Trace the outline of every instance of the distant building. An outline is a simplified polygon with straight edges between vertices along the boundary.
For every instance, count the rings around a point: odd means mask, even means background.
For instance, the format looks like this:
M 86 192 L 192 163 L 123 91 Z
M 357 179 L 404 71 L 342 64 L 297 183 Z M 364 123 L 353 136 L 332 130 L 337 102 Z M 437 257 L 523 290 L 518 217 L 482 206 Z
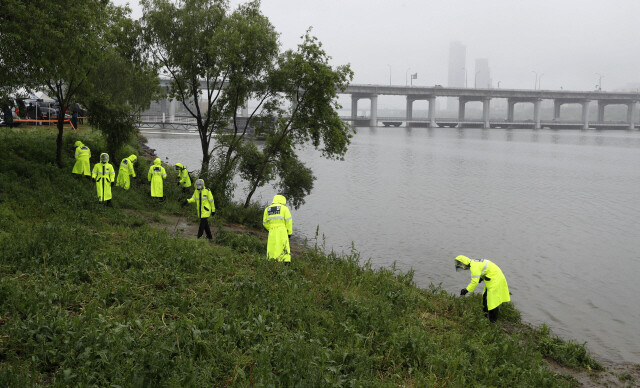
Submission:
M 452 42 L 451 41 L 449 51 L 448 87 L 467 87 L 466 72 L 466 46 L 465 46 L 459 42 Z M 447 98 L 447 110 L 457 110 L 458 104 L 458 98 Z
M 490 69 L 488 63 L 488 59 L 484 58 L 480 58 L 475 61 L 474 86 L 474 87 L 478 88 L 487 89 L 492 87 L 492 85 L 490 73 Z

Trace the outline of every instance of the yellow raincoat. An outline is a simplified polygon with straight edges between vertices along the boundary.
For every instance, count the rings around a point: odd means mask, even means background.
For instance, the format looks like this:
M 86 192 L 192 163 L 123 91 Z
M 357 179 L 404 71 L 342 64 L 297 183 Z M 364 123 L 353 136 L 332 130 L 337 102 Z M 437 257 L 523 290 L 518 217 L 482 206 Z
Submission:
M 487 295 L 487 310 L 493 310 L 501 304 L 510 301 L 510 296 L 507 281 L 501 270 L 497 265 L 490 261 L 485 259 L 479 260 L 472 260 L 465 256 L 457 256 L 455 260 L 461 262 L 466 265 L 470 265 L 471 280 L 466 288 L 468 292 L 473 292 L 481 279 L 485 282 L 485 292 Z
M 156 197 L 163 198 L 163 181 L 167 175 L 165 169 L 161 166 L 161 162 L 160 158 L 156 158 L 153 165 L 150 168 L 148 174 L 148 179 L 151 183 L 151 197 Z
M 92 177 L 96 182 L 98 201 L 103 202 L 112 199 L 111 183 L 115 181 L 115 171 L 113 167 L 110 163 L 104 163 L 100 162 L 100 163 L 95 164 L 92 172 Z M 104 155 L 104 153 L 100 156 Z
M 290 212 L 286 206 L 286 200 L 284 196 L 280 195 L 275 195 L 272 204 L 265 208 L 263 216 L 263 225 L 269 232 L 267 246 L 267 258 L 272 259 L 276 259 L 279 261 L 290 262 L 291 260 L 289 237 L 292 233 L 292 217 Z
M 179 179 L 179 183 L 181 187 L 186 188 L 191 187 L 191 180 L 187 169 L 180 163 L 176 163 L 176 165 L 178 172 Z
M 196 189 L 193 194 L 191 198 L 187 200 L 190 203 L 196 203 L 198 218 L 207 218 L 212 214 L 210 213 L 215 213 L 215 208 L 214 199 L 212 194 L 210 190 L 203 187 L 203 189 L 201 190 Z
M 89 176 L 92 175 L 90 165 L 90 160 L 91 154 L 90 149 L 86 146 L 80 141 L 76 141 L 75 144 L 76 148 L 75 153 L 75 159 L 76 161 L 72 170 L 72 173 L 76 174 Z
M 130 187 L 130 176 L 135 178 L 136 176 L 134 167 L 134 163 L 137 159 L 136 155 L 131 155 L 127 158 L 124 158 L 121 162 L 117 178 L 116 186 L 122 187 L 127 191 Z

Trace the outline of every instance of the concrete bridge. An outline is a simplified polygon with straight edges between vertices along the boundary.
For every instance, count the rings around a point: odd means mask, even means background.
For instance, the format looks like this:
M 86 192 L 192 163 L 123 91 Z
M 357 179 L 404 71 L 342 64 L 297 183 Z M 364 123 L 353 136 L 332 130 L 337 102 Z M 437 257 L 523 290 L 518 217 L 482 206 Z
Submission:
M 506 123 L 514 123 L 514 108 L 517 103 L 533 103 L 533 127 L 538 129 L 542 127 L 540 116 L 540 105 L 542 100 L 552 100 L 554 105 L 554 121 L 560 120 L 560 107 L 565 104 L 580 104 L 582 108 L 582 128 L 586 129 L 590 127 L 589 118 L 589 110 L 591 102 L 595 101 L 598 107 L 597 124 L 604 125 L 604 113 L 606 105 L 627 105 L 627 117 L 626 128 L 635 129 L 636 113 L 640 99 L 640 93 L 589 91 L 541 90 L 496 89 L 456 88 L 447 88 L 439 86 L 425 87 L 392 86 L 374 85 L 358 85 L 352 84 L 343 93 L 352 95 L 350 121 L 359 122 L 363 120 L 357 116 L 358 100 L 369 99 L 371 103 L 369 126 L 376 126 L 378 121 L 377 107 L 378 96 L 385 95 L 406 96 L 406 114 L 404 121 L 410 123 L 416 121 L 413 117 L 413 102 L 421 100 L 429 101 L 428 120 L 430 128 L 438 126 L 438 122 L 436 114 L 436 97 L 452 97 L 458 99 L 458 122 L 461 127 L 467 122 L 465 118 L 465 107 L 468 102 L 478 101 L 483 103 L 482 127 L 489 128 L 501 122 L 492 122 L 490 118 L 491 100 L 497 98 L 506 99 L 508 108 Z M 552 122 L 547 125 L 561 124 Z
M 357 125 L 377 126 L 381 118 L 377 115 L 378 96 L 384 95 L 395 96 L 406 96 L 406 117 L 382 118 L 391 121 L 403 121 L 410 125 L 419 125 L 432 127 L 443 126 L 479 126 L 484 128 L 499 127 L 532 127 L 538 129 L 544 126 L 552 128 L 560 126 L 579 127 L 586 129 L 590 127 L 620 127 L 621 123 L 604 123 L 605 107 L 609 105 L 627 105 L 626 129 L 634 129 L 640 100 L 640 93 L 589 91 L 506 89 L 453 88 L 438 86 L 431 87 L 351 84 L 341 94 L 351 95 L 351 115 L 342 118 Z M 156 120 L 149 122 L 152 126 L 185 128 L 194 126 L 190 119 L 176 116 L 176 107 L 178 103 L 174 100 L 164 100 L 159 102 L 157 107 L 150 112 L 143 113 L 143 117 L 153 115 Z M 436 97 L 458 98 L 457 120 L 447 119 L 438 120 L 436 109 Z M 581 121 L 576 123 L 563 122 L 560 116 L 561 106 L 565 104 L 580 104 L 582 108 Z M 498 99 L 507 99 L 507 114 L 504 120 L 490 120 L 491 100 Z M 514 109 L 516 104 L 533 104 L 533 116 L 531 121 L 514 121 Z M 475 101 L 482 102 L 482 121 L 468 121 L 465 116 L 466 103 Z M 554 112 L 552 122 L 542 122 L 540 115 L 540 107 L 543 100 L 553 100 Z M 413 103 L 422 100 L 428 101 L 428 114 L 426 118 L 413 118 Z M 370 114 L 368 118 L 358 117 L 357 112 L 358 102 L 364 99 L 370 100 Z M 598 107 L 596 123 L 589 123 L 589 110 L 593 101 Z M 168 80 L 161 80 L 161 86 L 165 88 L 169 85 Z M 200 89 L 207 90 L 207 83 L 201 82 Z M 246 107 L 241 115 L 249 116 Z

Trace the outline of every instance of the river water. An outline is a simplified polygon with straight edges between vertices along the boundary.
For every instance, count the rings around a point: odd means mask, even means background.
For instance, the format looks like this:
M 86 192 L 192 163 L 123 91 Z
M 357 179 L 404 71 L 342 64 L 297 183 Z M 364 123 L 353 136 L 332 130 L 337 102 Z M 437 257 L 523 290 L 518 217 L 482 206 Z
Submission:
M 526 321 L 536 324 L 546 323 L 561 337 L 587 343 L 587 347 L 601 359 L 640 363 L 640 303 L 637 299 L 640 288 L 640 132 L 615 131 L 389 128 L 366 128 L 358 128 L 344 161 L 326 161 L 313 149 L 301 150 L 302 158 L 317 176 L 314 189 L 300 209 L 292 210 L 296 237 L 313 239 L 318 225 L 329 249 L 349 252 L 353 243 L 364 260 L 370 259 L 373 265 L 390 267 L 394 262 L 402 270 L 414 269 L 417 286 L 439 285 L 456 295 L 469 281 L 469 272 L 455 273 L 453 259 L 459 253 L 474 258 L 487 258 L 500 265 L 507 278 L 513 301 Z M 191 170 L 199 168 L 201 157 L 198 136 L 142 131 L 158 155 L 171 163 L 182 162 Z M 255 198 L 267 205 L 275 192 L 267 187 Z

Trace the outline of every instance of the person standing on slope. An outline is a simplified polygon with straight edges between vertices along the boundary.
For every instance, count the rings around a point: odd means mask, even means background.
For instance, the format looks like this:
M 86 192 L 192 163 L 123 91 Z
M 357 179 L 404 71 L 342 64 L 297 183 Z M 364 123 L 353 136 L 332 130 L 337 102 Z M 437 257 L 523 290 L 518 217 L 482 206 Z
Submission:
M 92 177 L 96 183 L 97 193 L 99 202 L 106 204 L 107 206 L 111 206 L 112 193 L 111 190 L 111 183 L 115 181 L 115 171 L 112 165 L 108 163 L 109 159 L 109 155 L 103 152 L 100 156 L 100 163 L 95 164 L 92 173 Z
M 200 221 L 197 238 L 201 238 L 204 231 L 207 239 L 211 240 L 212 236 L 208 222 L 208 218 L 215 213 L 215 207 L 213 195 L 210 190 L 205 188 L 204 181 L 201 179 L 197 179 L 195 183 L 196 190 L 194 192 L 191 198 L 186 201 L 189 203 L 196 203 L 197 214 Z
M 161 201 L 163 198 L 163 182 L 167 175 L 165 169 L 161 165 L 161 158 L 156 158 L 153 165 L 150 168 L 148 174 L 148 180 L 151 184 L 151 197 L 160 199 Z
M 292 217 L 290 211 L 286 205 L 286 198 L 281 195 L 275 195 L 272 204 L 265 208 L 263 215 L 263 225 L 269 232 L 267 246 L 267 258 L 276 260 L 290 264 L 291 260 L 291 255 L 289 238 L 292 234 Z

